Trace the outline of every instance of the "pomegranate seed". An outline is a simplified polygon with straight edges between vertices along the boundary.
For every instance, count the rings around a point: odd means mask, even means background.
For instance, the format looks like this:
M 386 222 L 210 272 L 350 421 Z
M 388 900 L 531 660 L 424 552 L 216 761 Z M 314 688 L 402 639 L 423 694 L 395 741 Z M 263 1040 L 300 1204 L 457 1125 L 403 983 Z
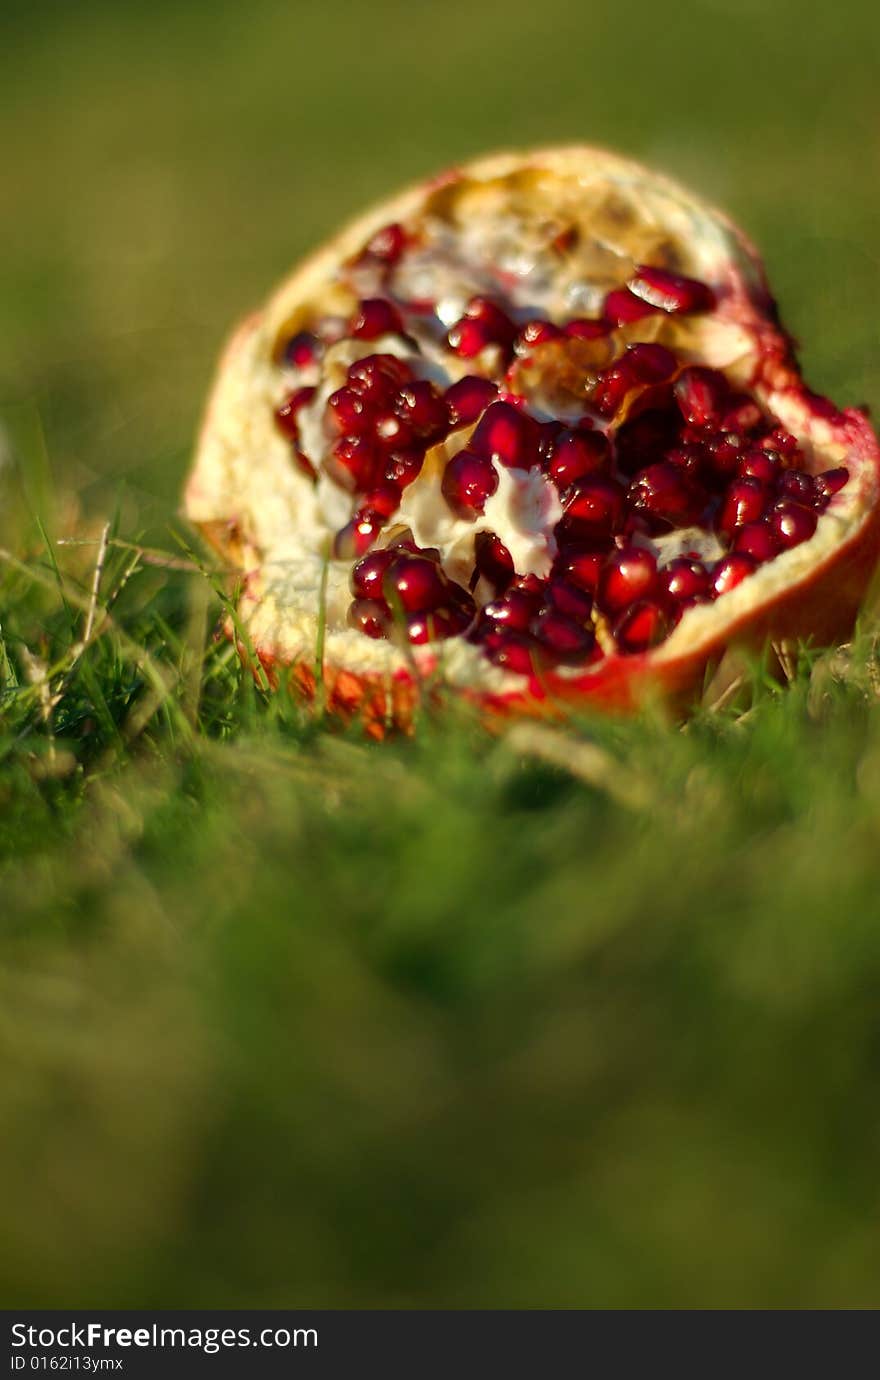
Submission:
M 521 633 L 512 633 L 491 637 L 486 644 L 486 653 L 492 663 L 506 670 L 525 675 L 531 675 L 533 671 L 534 641 Z
M 536 319 L 528 322 L 520 330 L 514 342 L 514 351 L 520 355 L 526 355 L 534 347 L 560 339 L 563 333 L 561 329 L 549 320 Z
M 362 557 L 375 540 L 379 533 L 383 524 L 382 516 L 362 509 L 335 535 L 333 545 L 333 556 L 338 559 L 348 559 Z
M 508 354 L 518 329 L 504 311 L 490 299 L 483 297 L 473 297 L 467 305 L 464 316 L 449 330 L 447 338 L 450 349 L 461 357 L 470 358 L 478 354 L 489 345 L 500 345 Z
M 301 409 L 310 402 L 316 391 L 314 387 L 301 387 L 293 392 L 284 400 L 275 413 L 276 423 L 281 431 L 289 437 L 296 438 L 298 430 L 297 416 Z
M 437 608 L 446 601 L 448 593 L 448 581 L 436 563 L 423 557 L 404 553 L 396 555 L 388 567 L 383 578 L 382 589 L 386 601 L 393 610 L 397 602 L 407 612 L 425 612 Z
M 789 549 L 811 538 L 815 532 L 818 520 L 816 512 L 802 506 L 789 498 L 776 504 L 770 516 L 770 522 L 774 533 L 783 549 Z
M 378 481 L 381 470 L 381 457 L 374 443 L 369 437 L 344 437 L 336 442 L 326 462 L 327 471 L 333 479 L 349 490 L 364 491 L 372 487 Z
M 660 582 L 668 594 L 677 601 L 707 599 L 710 593 L 710 574 L 701 561 L 685 557 L 677 557 L 660 571 Z
M 597 588 L 601 570 L 605 559 L 605 552 L 590 550 L 577 551 L 563 550 L 554 564 L 553 574 L 563 578 L 583 590 L 594 593 Z
M 815 477 L 817 500 L 826 503 L 845 486 L 849 478 L 849 471 L 844 466 L 823 472 Z
M 702 366 L 689 366 L 682 370 L 674 385 L 674 393 L 684 420 L 691 425 L 705 426 L 717 423 L 727 403 L 729 391 L 726 379 L 719 371 Z
M 745 524 L 736 531 L 733 538 L 732 551 L 749 555 L 758 563 L 763 563 L 778 555 L 780 548 L 780 543 L 767 519 Z
M 331 394 L 328 399 L 326 416 L 331 430 L 342 436 L 352 436 L 363 435 L 373 427 L 374 415 L 371 407 L 363 397 L 348 387 L 342 387 Z
M 511 588 L 524 592 L 530 597 L 539 601 L 544 598 L 546 583 L 544 579 L 532 573 L 516 576 L 512 584 Z
M 788 469 L 781 472 L 778 477 L 777 484 L 777 492 L 780 497 L 791 499 L 798 503 L 810 506 L 814 503 L 817 495 L 815 481 L 811 475 L 794 469 Z
M 737 472 L 742 456 L 742 441 L 737 433 L 719 433 L 709 437 L 705 444 L 705 453 L 710 466 L 716 475 L 724 480 Z
M 494 628 L 500 626 L 521 631 L 527 628 L 538 610 L 538 601 L 523 590 L 509 589 L 504 596 L 485 605 L 481 612 L 481 624 L 489 625 Z
M 385 412 L 375 418 L 373 429 L 374 434 L 379 445 L 384 449 L 390 450 L 407 447 L 414 439 L 412 429 L 406 421 L 393 412 Z
M 460 517 L 470 518 L 483 513 L 486 502 L 497 489 L 499 481 L 497 471 L 489 458 L 464 449 L 447 464 L 441 486 L 443 495 L 452 510 Z
M 637 474 L 630 486 L 627 497 L 631 506 L 671 524 L 684 524 L 695 519 L 699 514 L 702 504 L 702 498 L 692 485 L 683 469 L 664 460 L 648 466 Z
M 350 588 L 356 599 L 382 599 L 382 581 L 386 571 L 397 554 L 396 549 L 392 547 L 371 552 L 353 566 L 350 578 Z
M 456 428 L 471 424 L 476 421 L 487 407 L 497 396 L 497 387 L 491 380 L 473 375 L 467 375 L 448 387 L 444 395 L 451 426 Z
M 396 263 L 400 258 L 406 245 L 407 239 L 406 233 L 401 223 L 393 222 L 378 230 L 367 243 L 365 253 L 389 265 Z
M 594 320 L 586 318 L 575 318 L 568 322 L 563 328 L 564 335 L 574 339 L 587 340 L 593 340 L 606 336 L 609 332 L 609 323 L 605 320 Z
M 669 313 L 690 313 L 711 311 L 715 305 L 715 295 L 706 283 L 652 266 L 639 265 L 634 276 L 627 285 L 630 292 L 653 307 Z
M 666 606 L 654 600 L 641 600 L 631 605 L 622 615 L 613 628 L 613 635 L 618 646 L 624 653 L 637 653 L 645 651 L 661 642 L 671 629 L 672 619 Z
M 594 406 L 604 416 L 610 416 L 619 409 L 628 393 L 637 386 L 663 382 L 670 377 L 677 367 L 675 356 L 663 346 L 651 343 L 636 343 L 628 347 L 613 365 L 600 373 L 593 395 Z
M 496 592 L 502 591 L 507 588 L 514 576 L 514 563 L 509 551 L 493 532 L 483 531 L 476 535 L 474 544 L 475 568 L 473 585 L 480 576 L 484 578 L 492 585 Z
M 684 443 L 679 446 L 673 446 L 666 451 L 664 458 L 669 462 L 682 470 L 691 482 L 697 481 L 700 477 L 703 468 L 704 454 L 702 448 L 691 443 Z
M 758 448 L 753 448 L 743 453 L 737 462 L 737 474 L 743 478 L 753 478 L 767 485 L 775 483 L 779 468 L 779 459 L 772 452 L 764 451 Z
M 417 379 L 401 390 L 394 405 L 399 416 L 407 422 L 415 436 L 431 443 L 446 435 L 449 425 L 448 411 L 444 399 L 431 382 Z
M 635 601 L 648 598 L 654 593 L 657 586 L 657 568 L 655 556 L 647 549 L 635 546 L 626 546 L 611 555 L 599 578 L 598 599 L 601 606 L 606 612 L 613 614 L 618 613 Z
M 351 324 L 351 335 L 362 339 L 371 340 L 385 334 L 402 334 L 405 328 L 399 312 L 393 304 L 382 298 L 362 300 Z
M 603 305 L 603 317 L 615 327 L 637 321 L 657 311 L 655 306 L 630 292 L 627 287 L 611 290 L 607 295 Z
M 753 557 L 741 551 L 720 559 L 712 569 L 712 593 L 717 598 L 733 589 L 757 568 L 757 562 Z
M 577 622 L 585 623 L 591 618 L 593 600 L 590 594 L 564 579 L 556 578 L 550 580 L 547 586 L 547 602 L 560 612 Z
M 757 479 L 748 477 L 734 481 L 728 489 L 716 520 L 716 529 L 730 536 L 735 529 L 745 524 L 754 522 L 761 518 L 767 505 L 768 496 L 766 487 Z
M 407 636 L 411 644 L 420 645 L 458 635 L 465 631 L 470 620 L 466 613 L 458 607 L 437 608 L 427 612 L 412 612 L 407 617 Z
M 792 460 L 799 455 L 799 447 L 796 438 L 783 427 L 776 427 L 766 436 L 761 439 L 759 445 L 763 449 L 776 451 Z
M 479 454 L 485 455 L 510 468 L 527 468 L 538 461 L 539 424 L 527 414 L 506 402 L 498 401 L 491 404 L 485 411 L 470 440 L 470 448 Z
M 371 511 L 386 519 L 392 516 L 399 506 L 401 497 L 400 491 L 397 485 L 387 481 L 383 481 L 366 493 L 361 506 L 365 510 Z
M 659 461 L 674 447 L 678 438 L 680 423 L 677 413 L 658 409 L 651 409 L 630 418 L 617 429 L 615 440 L 616 457 L 619 468 L 626 474 L 631 474 L 643 468 L 653 460 Z
M 393 450 L 385 459 L 384 478 L 401 489 L 405 488 L 415 480 L 421 471 L 424 461 L 424 450 L 417 446 L 411 446 Z
M 557 610 L 551 608 L 542 610 L 532 622 L 531 631 L 541 645 L 552 653 L 555 660 L 571 664 L 582 661 L 595 649 L 595 637 L 592 628 L 586 628 Z
M 566 529 L 572 527 L 591 538 L 608 537 L 619 525 L 623 515 L 623 490 L 614 480 L 603 475 L 591 475 L 579 480 L 567 491 L 564 502 L 565 514 L 564 521 Z
M 317 363 L 323 351 L 323 347 L 320 341 L 310 332 L 299 332 L 293 336 L 284 349 L 283 356 L 286 363 L 297 368 L 306 368 Z
M 366 597 L 356 598 L 349 608 L 347 618 L 350 626 L 372 638 L 381 638 L 386 636 L 392 625 L 392 620 L 386 606 L 377 600 Z
M 390 403 L 398 390 L 412 380 L 412 370 L 405 362 L 392 355 L 379 353 L 366 356 L 352 363 L 347 370 L 347 379 L 349 387 L 374 406 Z
M 575 430 L 563 430 L 555 441 L 548 467 L 549 476 L 560 491 L 566 489 L 575 481 L 587 475 L 607 468 L 610 451 L 608 440 L 603 433 L 597 431 Z

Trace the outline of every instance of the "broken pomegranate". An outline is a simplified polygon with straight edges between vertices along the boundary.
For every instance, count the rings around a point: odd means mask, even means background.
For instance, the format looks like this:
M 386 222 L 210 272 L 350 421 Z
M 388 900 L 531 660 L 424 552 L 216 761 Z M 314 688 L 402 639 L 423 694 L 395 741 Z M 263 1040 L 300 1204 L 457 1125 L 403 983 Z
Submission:
M 303 266 L 233 338 L 214 387 L 186 497 L 187 515 L 249 573 L 240 614 L 264 665 L 293 667 L 299 684 L 311 691 L 319 626 L 323 626 L 324 682 L 332 706 L 382 724 L 409 719 L 420 681 L 445 682 L 496 711 L 552 712 L 564 704 L 632 706 L 651 694 L 690 696 L 730 644 L 799 638 L 827 641 L 848 631 L 878 554 L 878 444 L 862 412 L 839 409 L 805 389 L 752 246 L 725 218 L 659 175 L 597 150 L 576 148 L 491 158 L 406 193 L 359 221 Z

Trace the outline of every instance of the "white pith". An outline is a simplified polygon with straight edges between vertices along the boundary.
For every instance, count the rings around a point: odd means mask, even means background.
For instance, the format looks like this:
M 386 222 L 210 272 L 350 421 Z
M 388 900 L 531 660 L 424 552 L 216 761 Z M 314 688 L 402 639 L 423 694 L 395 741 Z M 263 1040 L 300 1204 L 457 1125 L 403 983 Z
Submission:
M 358 675 L 382 677 L 438 665 L 449 683 L 500 694 L 521 689 L 524 678 L 492 666 L 478 648 L 458 637 L 427 647 L 402 649 L 387 641 L 370 639 L 346 626 L 352 561 L 327 561 L 329 539 L 352 515 L 352 497 L 324 477 L 316 488 L 292 463 L 290 445 L 275 426 L 274 411 L 291 385 L 277 362 L 278 339 L 303 304 L 331 298 L 336 271 L 383 223 L 417 216 L 427 192 L 419 187 L 364 217 L 300 268 L 272 299 L 264 313 L 241 330 L 221 367 L 186 496 L 186 516 L 200 524 L 233 523 L 245 542 L 245 583 L 240 610 L 254 644 L 263 653 L 282 662 L 312 661 L 317 641 L 321 582 L 327 564 L 324 661 Z M 718 312 L 690 320 L 676 354 L 727 369 L 731 377 L 746 384 L 757 356 L 757 336 L 725 309 L 725 289 L 734 279 L 740 293 L 759 290 L 760 270 L 743 241 L 725 219 L 662 177 L 599 151 L 578 149 L 502 156 L 463 169 L 473 185 L 474 214 L 467 220 L 475 257 L 481 252 L 479 204 L 485 201 L 489 224 L 504 241 L 506 222 L 496 180 L 530 165 L 563 180 L 567 194 L 602 199 L 599 193 L 623 193 L 639 211 L 635 235 L 662 235 L 677 241 L 686 271 L 720 291 Z M 499 489 L 476 524 L 453 517 L 438 493 L 443 464 L 466 440 L 464 430 L 433 451 L 387 530 L 409 526 L 419 544 L 440 546 L 449 575 L 465 582 L 474 531 L 492 529 L 511 550 L 518 572 L 546 573 L 553 555 L 552 525 L 558 518 L 551 487 L 534 472 L 500 470 Z M 811 540 L 773 559 L 719 601 L 688 610 L 671 636 L 650 655 L 659 666 L 720 638 L 751 610 L 809 575 L 866 521 L 877 500 L 875 471 L 850 464 L 851 479 L 822 515 Z M 788 391 L 763 390 L 752 389 L 762 405 L 799 437 L 813 473 L 849 463 L 848 449 L 827 421 L 805 418 Z M 317 447 L 324 403 L 354 357 L 380 351 L 408 355 L 397 337 L 383 337 L 379 342 L 344 342 L 328 352 L 325 375 L 313 406 L 302 419 L 303 448 Z M 532 283 L 522 303 L 558 320 L 593 312 L 590 283 L 547 284 Z M 472 370 L 468 363 L 430 354 L 415 371 L 442 384 Z M 544 522 L 517 520 L 516 511 L 538 506 L 538 487 L 545 496 Z M 450 317 L 459 309 L 462 287 L 451 280 L 446 296 Z M 510 253 L 528 261 L 529 243 L 510 235 Z M 589 678 L 590 669 L 558 670 L 561 677 Z

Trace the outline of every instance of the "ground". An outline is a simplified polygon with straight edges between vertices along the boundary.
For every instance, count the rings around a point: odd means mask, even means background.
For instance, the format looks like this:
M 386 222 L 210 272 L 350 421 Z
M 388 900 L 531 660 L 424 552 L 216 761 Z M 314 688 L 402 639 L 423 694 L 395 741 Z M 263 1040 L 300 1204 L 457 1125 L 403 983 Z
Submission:
M 377 746 L 255 686 L 215 632 L 224 593 L 175 511 L 200 405 L 224 332 L 300 253 L 364 203 L 411 177 L 495 146 L 587 138 L 661 165 L 728 207 L 759 241 L 811 383 L 843 403 L 880 403 L 880 162 L 875 93 L 880 21 L 867 3 L 806 18 L 796 4 L 568 5 L 412 4 L 188 5 L 54 7 L 0 17 L 0 135 L 7 154 L 0 194 L 0 696 L 0 1295 L 7 1305 L 646 1306 L 875 1306 L 880 1282 L 877 1243 L 880 744 L 874 598 L 850 649 L 806 657 L 789 685 L 749 671 L 750 705 L 704 706 L 686 728 L 660 717 L 573 724 L 560 768 L 558 740 L 490 737 L 454 705 L 425 716 L 414 739 Z

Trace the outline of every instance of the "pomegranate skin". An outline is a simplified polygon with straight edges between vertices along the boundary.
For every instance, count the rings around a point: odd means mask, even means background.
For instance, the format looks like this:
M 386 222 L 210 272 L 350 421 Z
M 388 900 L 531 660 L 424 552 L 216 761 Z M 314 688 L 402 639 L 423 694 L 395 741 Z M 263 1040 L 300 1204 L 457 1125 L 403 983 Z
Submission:
M 851 479 L 831 500 L 831 511 L 841 514 L 838 540 L 825 539 L 822 515 L 815 535 L 768 564 L 714 604 L 689 610 L 669 638 L 650 652 L 607 656 L 579 671 L 504 678 L 504 684 L 456 684 L 456 690 L 482 707 L 493 720 L 511 714 L 565 715 L 569 707 L 626 710 L 658 697 L 684 708 L 698 694 L 707 670 L 734 644 L 756 649 L 772 640 L 806 638 L 823 645 L 848 635 L 880 551 L 880 451 L 864 415 L 853 409 L 841 412 L 809 393 L 799 376 L 786 337 L 776 322 L 760 262 L 750 243 L 722 216 L 675 188 L 675 193 L 700 209 L 719 236 L 718 270 L 710 279 L 721 317 L 736 324 L 754 344 L 754 371 L 748 386 L 783 417 L 787 430 L 827 451 L 814 473 L 846 467 Z M 251 573 L 240 609 L 260 663 L 274 681 L 288 674 L 305 697 L 316 694 L 313 650 L 298 651 L 292 631 L 302 612 L 272 590 L 260 500 L 247 469 L 247 429 L 240 416 L 243 398 L 251 399 L 259 391 L 249 383 L 261 360 L 271 358 L 281 321 L 292 320 L 314 284 L 338 262 L 355 254 L 383 225 L 406 224 L 430 193 L 427 185 L 412 189 L 366 216 L 310 259 L 279 291 L 264 311 L 244 322 L 228 345 L 206 414 L 185 498 L 185 512 L 229 563 Z M 442 669 L 442 660 L 427 647 L 417 666 L 402 661 L 388 673 L 326 660 L 321 693 L 328 709 L 345 717 L 361 717 L 370 733 L 381 734 L 391 724 L 408 727 L 423 693 L 420 674 Z M 665 180 L 596 149 L 576 148 L 484 159 L 456 176 L 491 179 L 529 167 L 566 174 L 643 178 L 647 190 L 670 186 Z M 284 475 L 276 490 L 295 503 L 301 493 Z M 260 487 L 272 489 L 275 477 L 261 474 Z

